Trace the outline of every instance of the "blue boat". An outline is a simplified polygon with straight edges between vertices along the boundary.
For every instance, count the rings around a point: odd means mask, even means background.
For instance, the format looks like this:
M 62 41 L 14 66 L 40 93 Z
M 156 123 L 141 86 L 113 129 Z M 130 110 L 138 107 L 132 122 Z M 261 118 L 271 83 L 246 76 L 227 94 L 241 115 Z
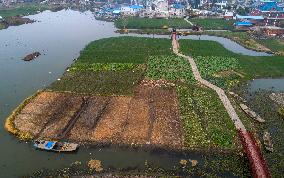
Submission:
M 61 152 L 69 152 L 77 150 L 78 146 L 78 144 L 65 142 L 53 141 L 40 140 L 36 140 L 34 143 L 34 147 L 38 148 L 39 149 L 50 151 Z

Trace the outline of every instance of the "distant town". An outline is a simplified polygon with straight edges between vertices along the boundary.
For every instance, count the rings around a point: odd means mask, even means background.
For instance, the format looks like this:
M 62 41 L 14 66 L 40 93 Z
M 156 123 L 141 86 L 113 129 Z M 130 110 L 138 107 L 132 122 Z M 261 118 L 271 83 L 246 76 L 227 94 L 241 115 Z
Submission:
M 93 10 L 97 19 L 112 21 L 122 18 L 130 17 L 166 19 L 173 18 L 186 18 L 191 25 L 193 30 L 198 31 L 202 30 L 202 26 L 194 25 L 189 19 L 206 19 L 204 18 L 234 20 L 234 29 L 247 31 L 262 32 L 269 36 L 277 36 L 281 37 L 284 33 L 284 2 L 281 0 L 266 0 L 250 1 L 246 0 L 242 1 L 210 0 L 155 0 L 111 1 L 71 0 L 46 0 L 37 2 L 41 4 L 58 5 L 73 5 L 89 7 L 89 9 Z M 23 3 L 30 3 L 32 0 L 0 0 L 0 6 L 7 7 Z M 0 20 L 4 18 L 1 16 Z
M 246 0 L 242 1 L 210 0 L 164 0 L 143 0 L 123 1 L 101 1 L 79 0 L 46 0 L 44 1 L 40 1 L 41 4 L 45 4 L 62 5 L 71 4 L 91 7 L 95 12 L 97 19 L 110 20 L 112 21 L 116 19 L 128 17 L 153 18 L 166 18 L 164 19 L 173 18 L 208 18 L 233 19 L 235 20 L 234 25 L 235 29 L 242 30 L 264 31 L 267 35 L 274 36 L 284 35 L 284 2 L 281 0 L 266 0 L 250 1 Z M 0 0 L 0 6 L 7 7 L 12 6 L 15 4 L 30 2 L 30 0 Z M 201 30 L 201 28 L 195 28 L 195 30 Z

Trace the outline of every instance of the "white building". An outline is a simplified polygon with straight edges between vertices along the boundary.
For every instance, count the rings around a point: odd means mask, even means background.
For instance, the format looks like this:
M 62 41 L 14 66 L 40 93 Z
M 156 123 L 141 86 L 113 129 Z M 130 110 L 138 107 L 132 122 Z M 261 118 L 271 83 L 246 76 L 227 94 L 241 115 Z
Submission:
M 221 9 L 224 9 L 222 8 L 227 7 L 227 1 L 225 0 L 219 0 L 221 1 L 216 1 L 218 2 L 214 4 Z
M 169 13 L 170 17 L 182 18 L 186 15 L 186 11 L 185 6 L 184 6 L 180 4 L 177 4 L 173 5 L 171 8 L 170 6 Z
M 141 11 L 142 13 L 143 7 L 144 6 L 138 5 L 130 5 L 132 6 L 127 6 L 121 7 L 121 14 L 128 16 L 133 16 L 138 15 Z
M 166 0 L 157 0 L 153 2 L 153 4 L 155 9 L 153 10 L 161 12 L 168 11 L 169 10 L 168 1 Z

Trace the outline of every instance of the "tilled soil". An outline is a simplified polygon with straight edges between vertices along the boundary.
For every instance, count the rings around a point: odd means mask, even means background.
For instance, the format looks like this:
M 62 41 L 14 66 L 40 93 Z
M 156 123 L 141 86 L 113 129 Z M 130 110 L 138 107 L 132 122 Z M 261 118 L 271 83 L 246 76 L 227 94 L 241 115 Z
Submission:
M 33 99 L 23 108 L 14 121 L 16 128 L 22 131 L 31 133 L 35 138 L 56 139 L 64 139 L 79 142 L 85 142 L 93 144 L 102 144 L 143 145 L 148 145 L 165 148 L 176 149 L 181 149 L 183 145 L 182 126 L 179 116 L 177 95 L 174 89 L 170 87 L 160 86 L 151 86 L 143 84 L 136 87 L 134 96 L 85 96 L 68 93 L 50 92 L 42 92 Z

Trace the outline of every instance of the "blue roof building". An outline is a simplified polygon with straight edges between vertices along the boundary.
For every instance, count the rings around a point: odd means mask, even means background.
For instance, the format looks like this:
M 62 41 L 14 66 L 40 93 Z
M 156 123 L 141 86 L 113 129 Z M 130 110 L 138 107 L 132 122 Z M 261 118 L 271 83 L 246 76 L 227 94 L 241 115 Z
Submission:
M 139 5 L 132 5 L 128 7 L 131 7 L 129 8 L 136 9 L 143 9 L 143 6 Z
M 243 21 L 239 21 L 234 24 L 237 26 L 251 26 L 254 25 L 250 22 Z
M 283 7 L 279 7 L 276 2 L 265 2 L 264 4 L 260 6 L 260 10 L 263 12 L 267 12 L 272 11 L 283 12 L 283 10 L 284 12 Z
M 237 19 L 241 19 L 254 20 L 262 20 L 265 18 L 262 16 L 245 16 L 237 15 L 236 17 Z

